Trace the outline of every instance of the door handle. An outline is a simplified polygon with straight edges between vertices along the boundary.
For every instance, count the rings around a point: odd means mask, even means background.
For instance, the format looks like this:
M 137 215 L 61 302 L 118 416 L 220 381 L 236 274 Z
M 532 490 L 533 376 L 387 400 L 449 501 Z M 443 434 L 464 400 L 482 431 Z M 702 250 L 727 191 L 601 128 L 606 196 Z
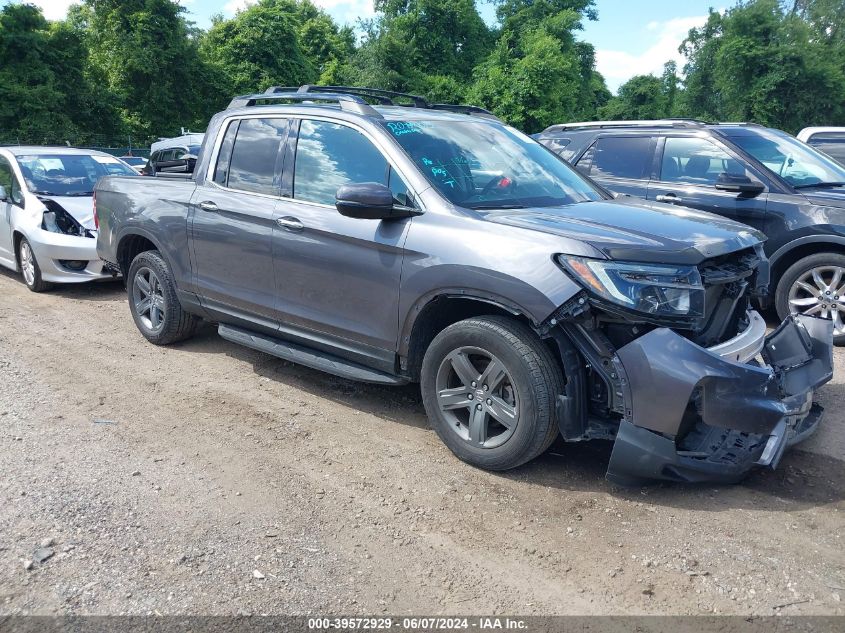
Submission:
M 683 199 L 674 194 L 661 194 L 654 197 L 657 202 L 672 203 L 677 203 L 682 201 Z
M 218 206 L 214 202 L 210 201 L 203 201 L 199 203 L 199 207 L 204 210 L 210 212 L 214 212 L 218 211 Z
M 295 232 L 304 230 L 304 226 L 300 220 L 294 217 L 289 216 L 285 216 L 277 219 L 276 221 L 278 225 L 286 230 Z

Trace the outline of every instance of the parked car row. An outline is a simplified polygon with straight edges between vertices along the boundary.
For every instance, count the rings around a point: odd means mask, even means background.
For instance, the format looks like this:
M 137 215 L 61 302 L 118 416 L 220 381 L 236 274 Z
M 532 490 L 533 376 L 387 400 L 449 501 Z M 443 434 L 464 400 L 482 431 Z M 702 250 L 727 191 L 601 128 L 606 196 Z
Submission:
M 775 467 L 786 449 L 815 431 L 823 413 L 813 394 L 832 377 L 832 340 L 845 341 L 844 168 L 782 132 L 746 124 L 709 125 L 694 121 L 604 122 L 551 126 L 535 142 L 480 108 L 431 103 L 418 96 L 361 88 L 303 86 L 238 97 L 212 120 L 199 148 L 178 137 L 154 146 L 144 170 L 156 178 L 134 178 L 131 167 L 107 154 L 63 148 L 0 147 L 0 263 L 20 271 L 35 292 L 56 281 L 83 281 L 120 273 L 126 282 L 131 316 L 145 339 L 162 346 L 190 338 L 201 320 L 213 321 L 228 340 L 350 379 L 389 385 L 419 382 L 425 408 L 434 430 L 460 459 L 492 471 L 513 468 L 538 456 L 559 436 L 568 441 L 613 440 L 607 477 L 626 486 L 653 480 L 734 482 L 756 467 Z M 773 301 L 783 322 L 770 335 L 756 307 Z
M 418 382 L 432 427 L 458 458 L 493 471 L 517 467 L 540 454 L 560 435 L 565 441 L 613 440 L 608 478 L 630 485 L 652 480 L 736 482 L 755 466 L 775 467 L 785 449 L 815 431 L 822 413 L 812 396 L 832 375 L 832 334 L 838 322 L 842 263 L 833 259 L 842 238 L 836 191 L 839 167 L 783 134 L 749 125 L 711 126 L 690 122 L 561 125 L 540 138 L 552 152 L 479 108 L 430 103 L 420 97 L 359 88 L 303 86 L 238 97 L 210 122 L 192 174 L 157 173 L 157 178 L 104 177 L 96 186 L 97 254 L 125 277 L 131 315 L 143 337 L 160 346 L 187 339 L 202 319 L 216 323 L 225 339 L 344 377 L 388 385 Z M 771 299 L 769 276 L 775 272 L 775 302 L 788 275 L 786 304 L 810 314 L 782 313 L 783 323 L 770 334 L 754 305 Z M 640 196 L 613 196 L 608 189 Z

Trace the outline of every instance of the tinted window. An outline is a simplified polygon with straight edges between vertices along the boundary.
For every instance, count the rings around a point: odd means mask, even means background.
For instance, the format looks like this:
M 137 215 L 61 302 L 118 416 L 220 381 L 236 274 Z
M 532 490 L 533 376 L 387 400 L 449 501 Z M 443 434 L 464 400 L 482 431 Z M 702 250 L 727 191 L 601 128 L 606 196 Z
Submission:
M 342 184 L 372 182 L 388 184 L 388 166 L 386 160 L 373 144 L 360 133 L 348 127 L 322 121 L 302 120 L 296 152 L 294 180 L 294 198 L 334 206 L 336 191 Z
M 280 153 L 280 146 L 287 132 L 288 124 L 287 119 L 242 119 L 238 128 L 231 154 L 228 178 L 228 187 L 244 191 L 271 194 L 278 194 L 279 186 L 277 163 Z
M 240 120 L 230 122 L 221 144 L 215 169 L 213 181 L 223 186 L 227 185 L 229 163 L 231 158 L 231 153 Z
M 605 137 L 597 140 L 578 162 L 578 169 L 596 178 L 608 177 L 632 179 L 642 179 L 649 178 L 652 155 L 652 139 L 648 137 Z
M 741 163 L 734 159 L 718 146 L 705 138 L 690 138 L 668 137 L 666 141 L 661 166 L 661 180 L 667 182 L 685 182 L 710 185 L 715 184 L 720 174 L 724 172 L 733 174 L 744 175 L 745 170 Z

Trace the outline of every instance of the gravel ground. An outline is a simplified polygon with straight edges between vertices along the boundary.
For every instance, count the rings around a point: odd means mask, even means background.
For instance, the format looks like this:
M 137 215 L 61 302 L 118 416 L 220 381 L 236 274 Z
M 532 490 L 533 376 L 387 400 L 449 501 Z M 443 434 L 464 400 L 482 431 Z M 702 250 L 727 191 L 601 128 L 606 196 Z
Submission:
M 843 541 L 845 375 L 839 350 L 835 380 L 818 395 L 828 414 L 818 434 L 786 455 L 777 471 L 755 472 L 744 484 L 730 487 L 660 485 L 642 489 L 619 489 L 603 480 L 610 444 L 561 445 L 528 466 L 503 474 L 482 472 L 457 461 L 427 426 L 417 388 L 392 389 L 351 383 L 226 343 L 210 326 L 186 343 L 163 349 L 145 343 L 130 319 L 120 283 L 61 288 L 47 294 L 33 295 L 10 272 L 0 274 L 0 614 L 501 614 L 845 614 L 845 549 Z

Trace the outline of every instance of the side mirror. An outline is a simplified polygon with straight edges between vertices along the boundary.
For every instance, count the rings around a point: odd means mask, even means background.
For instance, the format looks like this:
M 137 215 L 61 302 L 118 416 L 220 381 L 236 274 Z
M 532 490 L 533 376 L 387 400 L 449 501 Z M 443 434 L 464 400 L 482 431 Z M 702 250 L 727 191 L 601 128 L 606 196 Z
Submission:
M 756 195 L 760 193 L 764 190 L 764 186 L 761 182 L 752 181 L 747 175 L 741 174 L 732 174 L 722 171 L 719 175 L 714 187 L 719 190 L 744 194 Z
M 0 185 L 0 202 L 4 202 L 8 201 L 8 195 L 4 186 Z
M 340 186 L 336 194 L 336 207 L 340 214 L 347 217 L 362 219 L 398 219 L 420 214 L 418 210 L 411 207 L 406 207 L 394 204 L 392 192 L 385 185 L 378 183 L 354 183 Z
M 192 173 L 194 170 L 196 162 L 196 156 L 189 154 L 184 154 L 184 155 L 174 160 L 166 162 L 157 168 L 157 171 L 168 173 Z

